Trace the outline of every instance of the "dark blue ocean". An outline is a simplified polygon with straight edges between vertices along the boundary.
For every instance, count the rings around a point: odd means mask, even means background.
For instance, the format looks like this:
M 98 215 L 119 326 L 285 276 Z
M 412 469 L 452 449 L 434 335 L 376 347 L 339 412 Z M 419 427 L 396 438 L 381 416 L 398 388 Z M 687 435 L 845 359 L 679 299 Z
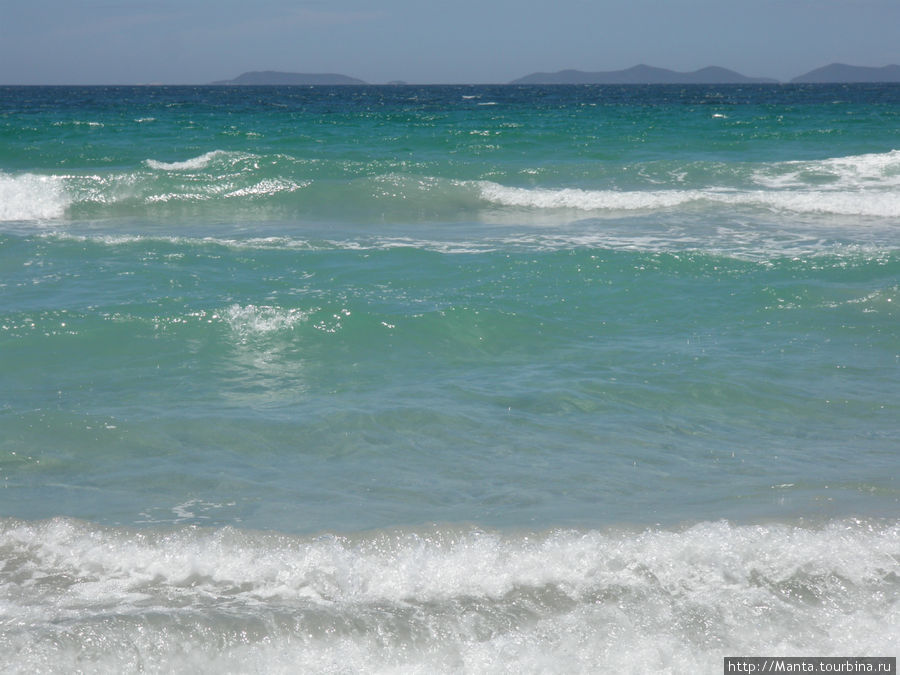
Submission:
M 896 656 L 900 614 L 900 85 L 727 86 L 0 87 L 0 672 L 721 673 L 724 655 Z

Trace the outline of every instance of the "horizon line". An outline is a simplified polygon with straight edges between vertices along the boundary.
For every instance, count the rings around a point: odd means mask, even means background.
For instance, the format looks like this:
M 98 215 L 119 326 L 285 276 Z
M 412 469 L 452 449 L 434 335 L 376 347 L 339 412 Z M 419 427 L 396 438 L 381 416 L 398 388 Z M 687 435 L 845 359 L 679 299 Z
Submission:
M 794 82 L 800 78 L 831 68 L 846 68 L 863 71 L 873 71 L 900 68 L 897 64 L 888 64 L 881 66 L 859 66 L 838 62 L 833 62 L 805 72 L 787 80 L 763 76 L 747 76 L 735 70 L 721 66 L 709 65 L 690 71 L 679 71 L 664 67 L 652 66 L 642 63 L 622 69 L 600 71 L 569 68 L 553 71 L 536 71 L 510 81 L 496 82 L 411 82 L 398 79 L 381 82 L 369 82 L 353 77 L 359 82 L 339 83 L 320 83 L 248 84 L 234 82 L 247 74 L 279 74 L 309 76 L 352 77 L 338 73 L 303 73 L 295 71 L 271 70 L 256 70 L 246 71 L 229 80 L 175 83 L 171 82 L 61 83 L 0 83 L 1 87 L 142 87 L 175 87 L 179 86 L 190 87 L 238 87 L 261 86 L 269 87 L 298 86 L 302 87 L 335 86 L 345 87 L 378 86 L 633 86 L 687 85 L 700 86 L 733 85 L 835 84 L 896 84 L 899 80 L 871 81 L 849 80 L 832 80 L 820 82 Z M 566 73 L 577 73 L 587 75 L 612 75 L 625 73 L 642 68 L 671 73 L 675 75 L 692 75 L 705 70 L 716 69 L 725 70 L 748 80 L 758 80 L 745 82 L 632 82 L 526 83 L 521 80 L 538 75 L 551 76 Z

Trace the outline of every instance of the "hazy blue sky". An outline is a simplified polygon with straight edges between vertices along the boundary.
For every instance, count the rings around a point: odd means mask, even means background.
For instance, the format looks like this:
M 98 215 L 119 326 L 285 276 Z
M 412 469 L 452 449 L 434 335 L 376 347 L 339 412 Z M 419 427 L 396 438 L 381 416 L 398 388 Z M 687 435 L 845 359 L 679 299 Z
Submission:
M 750 75 L 787 79 L 833 61 L 872 66 L 900 63 L 900 0 L 561 0 L 533 2 L 526 0 L 349 0 L 294 2 L 287 0 L 0 0 L 0 84 L 206 83 L 252 70 L 343 73 L 375 84 L 399 78 L 410 82 L 457 83 L 505 82 L 532 72 L 564 69 L 613 70 L 643 63 L 685 71 L 716 64 Z

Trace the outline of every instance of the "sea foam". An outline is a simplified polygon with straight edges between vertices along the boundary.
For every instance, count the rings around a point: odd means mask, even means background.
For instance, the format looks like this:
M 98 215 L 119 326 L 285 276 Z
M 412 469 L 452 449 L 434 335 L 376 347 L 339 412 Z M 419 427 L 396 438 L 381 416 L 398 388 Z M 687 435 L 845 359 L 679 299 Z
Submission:
M 887 188 L 900 186 L 900 149 L 884 153 L 873 153 L 815 160 L 779 162 L 761 167 L 754 172 L 753 179 L 761 185 L 773 188 L 801 188 L 813 185 L 824 185 L 840 189 L 865 189 L 875 187 Z
M 683 530 L 498 532 L 470 529 L 393 530 L 353 536 L 298 537 L 272 533 L 186 528 L 162 531 L 108 529 L 64 519 L 41 522 L 1 521 L 0 534 L 2 606 L 0 635 L 9 648 L 0 655 L 0 668 L 64 670 L 76 664 L 103 671 L 140 666 L 149 671 L 211 672 L 226 663 L 233 669 L 287 672 L 298 667 L 319 672 L 596 672 L 597 668 L 625 672 L 720 673 L 723 655 L 771 653 L 782 655 L 891 654 L 900 625 L 899 524 L 842 519 L 819 527 L 701 523 Z
M 556 189 L 508 187 L 491 182 L 484 181 L 479 184 L 482 200 L 505 206 L 551 209 L 604 210 L 651 210 L 676 206 L 708 197 L 708 192 L 700 190 L 664 190 L 642 191 L 591 190 L 571 188 Z
M 170 171 L 201 170 L 206 168 L 213 162 L 224 162 L 232 164 L 254 156 L 247 153 L 235 152 L 230 152 L 222 150 L 214 150 L 192 158 L 183 161 L 169 162 L 164 162 L 152 159 L 145 160 L 145 164 L 152 169 Z
M 292 330 L 297 323 L 307 319 L 309 315 L 301 310 L 267 306 L 233 304 L 224 310 L 223 315 L 229 326 L 239 335 L 244 338 L 254 335 L 262 335 L 287 330 Z
M 481 199 L 489 203 L 503 206 L 539 209 L 567 209 L 598 212 L 645 211 L 670 210 L 679 207 L 721 206 L 763 208 L 797 213 L 892 217 L 900 217 L 900 151 L 814 160 L 767 163 L 750 170 L 738 164 L 729 170 L 717 167 L 719 182 L 701 183 L 684 188 L 684 170 L 672 170 L 671 187 L 665 187 L 658 178 L 652 179 L 654 189 L 605 189 L 530 187 L 505 186 L 491 181 L 479 181 L 477 186 Z
M 900 191 L 833 190 L 738 190 L 717 188 L 685 190 L 621 191 L 610 190 L 558 189 L 507 187 L 491 183 L 481 183 L 481 196 L 487 202 L 503 206 L 542 209 L 567 209 L 598 213 L 609 212 L 652 212 L 690 206 L 728 206 L 785 211 L 803 214 L 829 214 L 845 216 L 900 217 Z
M 31 174 L 10 175 L 0 172 L 0 221 L 24 221 L 57 219 L 63 217 L 72 200 L 61 177 Z

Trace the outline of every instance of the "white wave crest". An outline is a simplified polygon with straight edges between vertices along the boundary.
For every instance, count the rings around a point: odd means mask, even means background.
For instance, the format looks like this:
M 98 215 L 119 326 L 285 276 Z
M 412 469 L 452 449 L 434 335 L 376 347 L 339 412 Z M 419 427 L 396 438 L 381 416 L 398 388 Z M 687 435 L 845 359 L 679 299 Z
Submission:
M 0 173 L 0 221 L 25 221 L 57 219 L 63 217 L 72 200 L 62 177 L 31 174 L 12 176 Z
M 280 193 L 289 193 L 309 186 L 312 181 L 303 181 L 299 182 L 291 180 L 277 179 L 265 179 L 251 186 L 245 187 L 225 193 L 225 198 L 254 197 L 260 197 L 271 196 Z
M 813 214 L 893 218 L 900 217 L 900 191 L 825 190 L 791 191 L 780 190 L 751 192 L 744 195 L 736 195 L 725 203 L 744 204 L 751 206 L 763 206 L 778 210 Z
M 307 319 L 309 314 L 298 309 L 288 309 L 270 306 L 245 305 L 233 304 L 223 312 L 224 319 L 232 329 L 243 338 L 255 335 L 263 335 L 288 330 L 293 330 L 296 324 Z
M 145 160 L 145 164 L 150 168 L 158 170 L 173 171 L 198 170 L 206 168 L 213 162 L 222 161 L 226 161 L 232 165 L 238 162 L 253 157 L 246 153 L 223 151 L 225 150 L 214 150 L 193 158 L 178 162 L 174 162 L 168 163 L 150 159 Z
M 847 216 L 900 217 L 900 190 L 826 189 L 782 190 L 740 190 L 716 188 L 683 190 L 623 191 L 608 190 L 556 189 L 507 187 L 488 182 L 481 182 L 480 187 L 482 199 L 495 205 L 540 209 L 564 209 L 597 212 L 619 212 L 656 211 L 691 205 L 720 205 L 781 210 L 797 213 L 828 214 Z
M 753 174 L 754 181 L 765 187 L 780 189 L 813 187 L 837 190 L 862 190 L 900 188 L 900 149 L 884 153 L 874 153 L 817 160 L 780 162 L 762 167 Z
M 892 653 L 900 627 L 900 532 L 898 524 L 838 520 L 820 528 L 783 525 L 749 526 L 705 522 L 683 531 L 498 533 L 469 530 L 394 531 L 355 537 L 306 537 L 196 528 L 132 532 L 58 519 L 41 523 L 0 522 L 0 548 L 5 564 L 0 570 L 0 620 L 7 618 L 0 669 L 32 670 L 43 663 L 121 671 L 133 662 L 155 672 L 226 669 L 262 672 L 290 672 L 298 663 L 315 672 L 597 672 L 635 672 L 717 673 L 727 654 L 835 655 Z
M 721 172 L 711 183 L 688 186 L 674 184 L 668 188 L 620 190 L 612 189 L 548 188 L 509 187 L 488 180 L 474 183 L 481 199 L 494 205 L 536 209 L 564 209 L 599 212 L 655 211 L 688 206 L 728 206 L 782 210 L 796 213 L 831 214 L 846 216 L 900 217 L 900 149 L 884 153 L 875 153 L 819 160 L 779 162 L 761 165 L 749 173 L 736 169 L 733 175 Z M 675 172 L 676 183 L 683 183 L 686 174 Z M 653 180 L 657 184 L 667 181 Z
M 706 198 L 707 192 L 699 190 L 618 191 L 612 190 L 588 190 L 573 188 L 556 189 L 507 187 L 488 181 L 482 181 L 479 186 L 482 199 L 499 205 L 517 207 L 529 207 L 545 209 L 608 210 L 642 210 L 667 208 Z
M 72 120 L 66 121 L 58 121 L 53 123 L 53 126 L 59 127 L 72 126 L 78 127 L 79 126 L 86 126 L 90 127 L 101 128 L 105 126 L 103 123 L 94 121 Z

